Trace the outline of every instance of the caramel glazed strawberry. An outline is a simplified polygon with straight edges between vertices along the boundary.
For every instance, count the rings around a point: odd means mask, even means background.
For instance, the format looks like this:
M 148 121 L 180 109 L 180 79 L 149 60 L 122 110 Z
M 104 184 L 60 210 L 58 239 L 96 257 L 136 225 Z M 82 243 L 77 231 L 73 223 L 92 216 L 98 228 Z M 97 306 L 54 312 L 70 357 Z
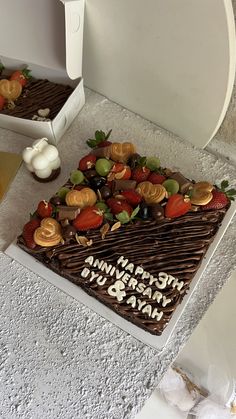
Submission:
M 137 153 L 134 145 L 129 142 L 119 143 L 110 141 L 111 129 L 107 134 L 102 131 L 96 131 L 94 138 L 87 141 L 90 150 L 87 155 L 82 157 L 78 163 L 78 168 L 72 172 L 68 181 L 48 202 L 44 200 L 39 203 L 36 211 L 33 215 L 33 221 L 26 223 L 22 237 L 25 246 L 31 249 L 38 249 L 62 244 L 66 242 L 76 242 L 80 245 L 89 245 L 86 235 L 90 230 L 100 229 L 102 240 L 106 235 L 114 234 L 117 229 L 125 229 L 127 224 L 142 223 L 150 219 L 159 224 L 172 221 L 189 213 L 218 210 L 229 206 L 236 193 L 236 189 L 230 188 L 228 181 L 223 181 L 219 187 L 206 181 L 196 182 L 188 179 L 182 174 L 161 166 L 159 158 L 155 156 L 147 157 L 141 156 Z

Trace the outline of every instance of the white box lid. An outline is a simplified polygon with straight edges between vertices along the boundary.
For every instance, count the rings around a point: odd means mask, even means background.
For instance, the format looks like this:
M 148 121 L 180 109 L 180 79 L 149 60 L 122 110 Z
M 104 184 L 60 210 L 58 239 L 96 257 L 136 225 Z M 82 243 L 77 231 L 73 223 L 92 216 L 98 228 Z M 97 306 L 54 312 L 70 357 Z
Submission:
M 0 32 L 0 53 L 4 65 L 4 56 L 13 59 L 20 60 L 25 64 L 34 64 L 66 73 L 72 80 L 81 77 L 82 73 L 83 24 L 84 8 L 84 0 L 22 0 L 18 1 L 12 0 L 0 0 L 1 19 Z

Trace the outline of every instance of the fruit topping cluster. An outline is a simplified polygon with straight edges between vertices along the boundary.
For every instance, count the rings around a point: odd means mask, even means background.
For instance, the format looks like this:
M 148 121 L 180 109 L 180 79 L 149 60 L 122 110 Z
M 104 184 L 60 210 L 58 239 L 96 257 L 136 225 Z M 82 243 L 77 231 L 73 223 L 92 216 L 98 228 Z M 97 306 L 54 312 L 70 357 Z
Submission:
M 28 68 L 23 68 L 25 69 L 13 71 L 8 77 L 4 78 L 1 75 L 0 86 L 0 112 L 5 106 L 10 108 L 14 107 L 14 102 L 21 94 L 23 89 L 27 84 L 29 79 L 31 78 L 30 71 Z M 0 76 L 4 70 L 4 66 L 0 62 Z
M 174 172 L 161 166 L 159 158 L 141 156 L 137 153 L 134 145 L 128 142 L 122 143 L 109 141 L 111 130 L 107 135 L 102 131 L 95 131 L 95 139 L 88 139 L 87 144 L 91 147 L 91 151 L 78 162 L 78 168 L 71 173 L 68 182 L 48 201 L 41 201 L 38 206 L 33 219 L 24 226 L 23 237 L 27 247 L 32 249 L 37 246 L 50 247 L 73 239 L 84 246 L 89 246 L 93 243 L 84 236 L 89 230 L 100 229 L 102 239 L 109 231 L 113 231 L 124 225 L 148 220 L 152 220 L 157 223 L 168 222 L 191 211 L 201 211 L 221 209 L 228 205 L 236 193 L 236 189 L 229 189 L 228 181 L 223 181 L 220 188 L 205 181 L 195 183 L 178 172 Z

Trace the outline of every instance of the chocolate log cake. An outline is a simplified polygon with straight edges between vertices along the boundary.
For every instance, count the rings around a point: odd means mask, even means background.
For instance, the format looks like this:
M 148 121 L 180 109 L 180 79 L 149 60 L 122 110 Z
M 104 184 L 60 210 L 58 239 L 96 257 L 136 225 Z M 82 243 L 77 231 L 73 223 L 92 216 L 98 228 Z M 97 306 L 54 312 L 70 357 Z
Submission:
M 148 158 L 137 155 L 134 146 L 129 143 L 110 143 L 103 133 L 95 138 L 91 152 L 79 161 L 78 169 L 71 173 L 69 181 L 48 201 L 40 201 L 34 218 L 25 225 L 22 233 L 18 238 L 18 245 L 50 269 L 72 282 L 127 320 L 148 332 L 160 336 L 188 290 L 192 280 L 199 268 L 209 246 L 213 240 L 230 205 L 230 199 L 235 191 L 231 189 L 227 191 L 227 182 L 222 182 L 222 190 L 206 181 L 196 183 L 192 180 L 186 179 L 183 175 L 161 167 L 157 157 Z

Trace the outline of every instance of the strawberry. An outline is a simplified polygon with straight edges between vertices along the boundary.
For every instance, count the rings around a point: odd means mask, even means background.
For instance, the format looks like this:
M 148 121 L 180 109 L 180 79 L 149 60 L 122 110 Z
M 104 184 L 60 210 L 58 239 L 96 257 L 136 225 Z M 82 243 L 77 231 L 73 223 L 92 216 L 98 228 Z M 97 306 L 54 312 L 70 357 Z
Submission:
M 151 170 L 144 166 L 140 167 L 136 167 L 132 172 L 132 176 L 131 176 L 134 181 L 135 179 L 137 183 L 140 183 L 147 180 L 149 176 Z
M 115 179 L 124 180 L 129 180 L 131 176 L 131 170 L 129 166 L 123 164 L 123 163 L 118 162 L 114 164 L 108 176 L 108 180 L 110 181 Z
M 0 112 L 4 107 L 5 103 L 5 99 L 1 94 L 0 96 Z
M 117 173 L 122 172 L 125 166 L 123 163 L 117 162 L 113 165 L 113 166 L 111 170 L 111 172 L 116 174 Z
M 119 179 L 125 180 L 129 180 L 131 178 L 131 174 L 132 174 L 131 170 L 129 166 L 125 166 L 122 172 L 122 177 L 119 177 Z
M 112 131 L 113 130 L 108 130 L 110 131 L 106 134 L 104 131 L 100 130 L 101 131 L 97 130 L 95 133 L 95 137 L 96 138 L 87 140 L 87 145 L 91 148 L 105 147 L 111 144 L 110 140 L 109 142 L 108 140 Z
M 84 171 L 88 170 L 94 167 L 95 167 L 96 160 L 96 156 L 92 154 L 89 154 L 85 156 L 79 161 L 79 170 Z
M 217 188 L 212 190 L 213 197 L 211 201 L 207 204 L 203 206 L 202 207 L 203 210 L 216 209 L 220 209 L 225 207 L 230 201 L 234 201 L 235 199 L 236 193 L 236 189 L 230 187 L 228 180 L 223 180 L 220 185 L 221 186 L 217 186 Z
M 133 209 L 129 203 L 125 200 L 120 200 L 113 197 L 114 198 L 109 198 L 106 202 L 110 209 L 112 214 L 115 215 L 123 211 L 126 211 L 130 217 L 132 215 Z
M 173 194 L 168 200 L 168 201 L 165 207 L 165 216 L 168 218 L 176 218 L 181 216 L 188 212 L 191 208 L 191 203 L 190 198 L 185 198 L 183 195 L 179 194 Z
M 99 210 L 96 206 L 91 206 L 93 207 L 87 207 L 82 210 L 77 216 L 73 222 L 73 226 L 77 229 L 76 230 L 82 231 L 86 231 L 91 229 L 95 229 L 101 226 L 101 225 L 103 221 L 103 211 Z
M 10 77 L 10 81 L 15 80 L 16 80 L 24 87 L 27 83 L 27 81 L 31 78 L 30 71 L 28 68 L 26 68 L 22 70 L 17 70 L 12 73 Z
M 36 243 L 35 243 L 33 238 L 35 230 L 40 226 L 41 220 L 38 219 L 38 218 L 30 220 L 28 223 L 27 222 L 24 226 L 22 235 L 28 248 L 33 249 L 36 247 Z
M 142 201 L 142 197 L 139 193 L 134 190 L 129 190 L 121 192 L 121 195 L 125 197 L 126 201 L 133 207 L 135 207 Z
M 37 214 L 42 218 L 44 218 L 51 217 L 51 216 L 53 212 L 53 207 L 51 203 L 44 200 L 42 201 L 40 201 L 37 208 Z
M 99 142 L 97 146 L 98 147 L 104 147 L 108 146 L 112 144 L 113 143 L 107 140 L 105 140 L 100 142 Z
M 24 68 L 23 70 L 17 70 L 12 73 L 9 80 L 16 80 L 24 87 L 27 83 L 27 82 L 31 77 L 30 71 L 31 72 L 28 68 Z
M 163 175 L 158 173 L 152 172 L 149 176 L 147 180 L 153 184 L 162 184 L 166 179 L 167 178 Z
M 216 189 L 213 189 L 212 192 L 213 197 L 209 203 L 200 207 L 204 210 L 206 210 L 215 209 L 215 210 L 223 208 L 229 203 L 229 200 L 226 194 L 226 193 Z

